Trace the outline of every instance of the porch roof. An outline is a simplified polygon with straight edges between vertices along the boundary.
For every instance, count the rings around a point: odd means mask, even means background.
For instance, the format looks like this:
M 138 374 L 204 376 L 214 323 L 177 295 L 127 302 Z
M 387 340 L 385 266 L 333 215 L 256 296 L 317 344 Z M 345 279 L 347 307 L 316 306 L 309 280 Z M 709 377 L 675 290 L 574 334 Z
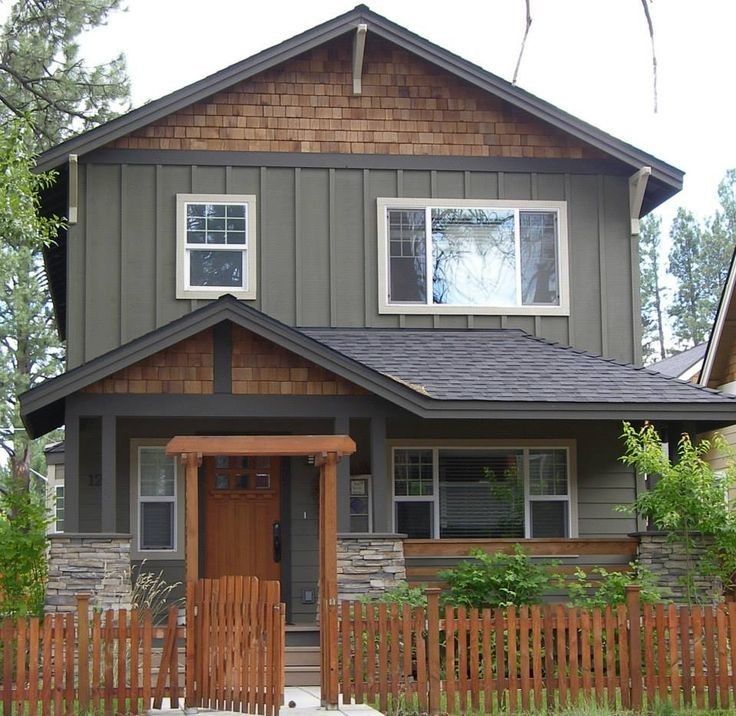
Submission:
M 736 422 L 736 398 L 640 368 L 543 340 L 516 329 L 477 330 L 351 329 L 295 329 L 227 295 L 170 323 L 44 383 L 20 396 L 22 419 L 33 438 L 63 424 L 66 398 L 99 380 L 221 322 L 228 321 L 301 356 L 389 402 L 422 417 L 470 418 L 609 419 L 692 420 L 724 424 Z M 273 399 L 289 400 L 291 396 L 278 396 Z M 193 401 L 207 396 L 190 396 Z

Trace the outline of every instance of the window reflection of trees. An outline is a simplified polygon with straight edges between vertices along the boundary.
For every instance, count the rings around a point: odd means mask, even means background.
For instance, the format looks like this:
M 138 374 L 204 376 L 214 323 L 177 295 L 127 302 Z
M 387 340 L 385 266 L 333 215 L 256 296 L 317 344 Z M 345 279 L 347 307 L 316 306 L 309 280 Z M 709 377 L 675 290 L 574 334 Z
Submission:
M 512 211 L 464 208 L 432 209 L 433 289 L 433 301 L 437 304 L 457 303 L 476 304 L 503 297 L 503 283 L 514 279 L 515 269 L 514 215 Z

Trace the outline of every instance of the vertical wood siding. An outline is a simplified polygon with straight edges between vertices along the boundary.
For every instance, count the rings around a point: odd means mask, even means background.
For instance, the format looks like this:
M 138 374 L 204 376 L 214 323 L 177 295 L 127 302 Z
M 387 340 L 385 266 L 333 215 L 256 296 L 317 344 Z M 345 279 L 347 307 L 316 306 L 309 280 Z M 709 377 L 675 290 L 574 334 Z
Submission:
M 637 253 L 626 226 L 628 199 L 626 178 L 607 176 L 487 172 L 203 166 L 85 164 L 79 175 L 83 200 L 78 224 L 70 229 L 68 281 L 69 367 L 75 366 L 165 324 L 202 305 L 202 301 L 176 300 L 176 194 L 189 192 L 248 193 L 257 195 L 258 298 L 249 304 L 292 326 L 318 326 L 519 328 L 539 336 L 625 361 L 638 360 L 637 285 L 632 276 Z M 383 315 L 378 312 L 376 197 L 419 197 L 566 200 L 568 204 L 571 316 L 517 316 Z

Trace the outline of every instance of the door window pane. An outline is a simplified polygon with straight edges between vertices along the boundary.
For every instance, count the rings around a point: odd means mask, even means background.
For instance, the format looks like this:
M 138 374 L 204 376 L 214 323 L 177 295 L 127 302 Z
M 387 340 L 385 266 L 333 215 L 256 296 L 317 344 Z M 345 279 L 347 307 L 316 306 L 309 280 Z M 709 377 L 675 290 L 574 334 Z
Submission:
M 175 464 L 173 458 L 166 456 L 164 447 L 140 448 L 140 493 L 142 497 L 156 497 L 175 496 Z
M 426 215 L 424 210 L 392 210 L 388 212 L 389 234 L 389 300 L 393 302 L 426 303 Z
M 243 288 L 243 251 L 222 251 L 190 250 L 190 285 L 202 287 L 226 287 Z
M 513 211 L 476 208 L 432 208 L 431 213 L 432 226 L 433 300 L 435 304 L 476 306 L 512 306 L 516 304 L 516 284 L 515 223 Z
M 568 513 L 568 501 L 533 501 L 530 503 L 531 519 L 531 537 L 540 538 L 567 537 Z
M 407 534 L 409 538 L 420 539 L 433 537 L 433 503 L 429 501 L 413 501 L 409 502 L 396 502 L 396 518 L 397 532 Z
M 557 244 L 557 221 L 555 212 L 536 212 L 522 211 L 519 216 L 520 222 L 520 234 L 522 301 L 523 305 L 559 305 L 559 290 Z
M 174 549 L 174 502 L 143 502 L 141 506 L 141 549 L 145 550 Z
M 440 450 L 439 455 L 440 514 L 440 537 L 455 538 L 524 538 L 524 526 L 523 450 Z

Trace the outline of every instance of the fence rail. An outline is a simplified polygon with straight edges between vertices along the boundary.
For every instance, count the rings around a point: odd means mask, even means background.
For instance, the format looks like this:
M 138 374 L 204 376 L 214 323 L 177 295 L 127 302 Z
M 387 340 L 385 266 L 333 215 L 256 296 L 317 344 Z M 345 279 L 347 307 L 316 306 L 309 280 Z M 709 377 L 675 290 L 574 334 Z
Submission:
M 677 607 L 669 605 L 641 606 L 638 589 L 630 588 L 626 604 L 613 608 L 585 610 L 556 605 L 488 610 L 440 608 L 438 590 L 428 590 L 427 609 L 345 602 L 339 606 L 340 662 L 340 689 L 345 702 L 378 702 L 382 711 L 398 708 L 404 700 L 417 700 L 420 711 L 432 714 L 449 713 L 517 711 L 562 708 L 584 701 L 639 710 L 660 702 L 701 709 L 729 708 L 736 699 L 736 604 L 724 604 L 713 607 Z
M 0 626 L 2 668 L 0 686 L 3 716 L 26 713 L 59 716 L 91 709 L 107 716 L 120 713 L 138 714 L 153 708 L 161 708 L 164 698 L 169 698 L 172 708 L 177 708 L 181 695 L 179 668 L 183 631 L 177 627 L 178 608 L 171 607 L 165 627 L 155 627 L 149 610 L 124 610 L 90 611 L 88 596 L 79 596 L 76 612 L 48 614 L 41 618 L 6 620 Z

